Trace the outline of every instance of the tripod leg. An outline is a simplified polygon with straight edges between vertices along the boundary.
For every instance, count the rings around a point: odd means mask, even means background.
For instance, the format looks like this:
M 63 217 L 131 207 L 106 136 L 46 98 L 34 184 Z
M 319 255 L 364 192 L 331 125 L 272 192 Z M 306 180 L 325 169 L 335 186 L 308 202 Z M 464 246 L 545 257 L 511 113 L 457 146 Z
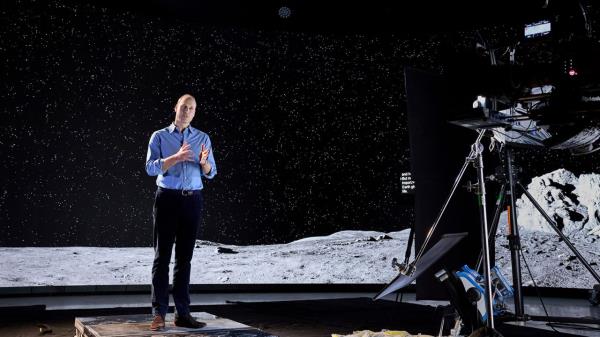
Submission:
M 411 226 L 408 240 L 407 245 L 405 252 L 405 258 L 404 263 L 407 264 L 409 263 L 411 253 L 412 249 L 412 245 L 414 240 L 414 235 L 415 227 L 414 222 L 412 226 Z
M 485 179 L 483 170 L 482 145 L 479 143 L 474 145 L 475 147 L 479 147 L 479 149 L 475 151 L 477 154 L 477 160 L 475 164 L 478 174 L 480 201 L 480 211 L 482 230 L 481 237 L 483 252 L 483 265 L 485 288 L 485 301 L 487 317 L 486 326 L 490 329 L 494 329 L 494 319 L 491 277 L 489 248 L 489 234 L 487 217 Z
M 596 272 L 589 264 L 565 235 L 561 231 L 556 224 L 550 217 L 542 208 L 539 204 L 522 184 L 518 183 L 520 187 L 524 192 L 527 197 L 546 220 L 554 230 L 563 240 L 571 250 L 588 270 L 600 284 L 600 276 Z
M 505 151 L 506 161 L 506 170 L 509 181 L 510 204 L 509 219 L 508 223 L 509 227 L 509 233 L 508 237 L 511 256 L 511 264 L 513 284 L 514 294 L 514 305 L 516 318 L 520 320 L 525 320 L 525 316 L 522 289 L 522 277 L 520 264 L 521 258 L 521 248 L 518 224 L 517 219 L 516 197 L 516 192 L 511 149 L 507 148 Z
M 500 192 L 499 192 L 496 204 L 497 205 L 490 229 L 489 238 L 488 237 L 490 249 L 495 249 L 495 236 L 496 236 L 499 219 L 503 209 L 504 209 L 504 204 L 506 189 L 506 184 L 502 184 Z M 479 256 L 477 260 L 476 270 L 480 271 L 483 260 L 483 251 L 481 251 Z M 490 252 L 491 257 L 496 255 L 490 251 Z M 495 261 L 495 258 L 491 258 L 492 261 Z

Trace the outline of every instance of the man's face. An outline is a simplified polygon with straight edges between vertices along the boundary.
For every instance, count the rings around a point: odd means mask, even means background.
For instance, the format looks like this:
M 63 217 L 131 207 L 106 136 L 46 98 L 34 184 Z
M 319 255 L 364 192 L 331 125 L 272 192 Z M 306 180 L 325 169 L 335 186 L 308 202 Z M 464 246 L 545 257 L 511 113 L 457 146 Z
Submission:
M 177 124 L 186 126 L 190 124 L 190 123 L 194 117 L 196 108 L 196 103 L 194 99 L 189 97 L 179 101 L 175 108 L 175 112 L 176 114 L 175 119 Z

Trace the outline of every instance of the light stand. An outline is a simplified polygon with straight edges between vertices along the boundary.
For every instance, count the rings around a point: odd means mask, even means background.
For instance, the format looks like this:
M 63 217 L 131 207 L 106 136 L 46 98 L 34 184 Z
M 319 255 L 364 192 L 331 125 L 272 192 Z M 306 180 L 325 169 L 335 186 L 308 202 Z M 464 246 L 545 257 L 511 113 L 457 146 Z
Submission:
M 495 237 L 501 213 L 505 206 L 506 201 L 505 197 L 507 193 L 510 199 L 509 218 L 509 233 L 508 237 L 511 254 L 511 265 L 513 282 L 515 315 L 518 320 L 524 320 L 524 306 L 522 298 L 522 282 L 520 261 L 521 253 L 521 249 L 519 231 L 517 222 L 516 201 L 514 197 L 515 193 L 515 184 L 514 177 L 515 175 L 511 149 L 503 146 L 501 151 L 504 151 L 503 166 L 502 172 L 499 172 L 496 180 L 502 181 L 502 183 L 496 205 L 497 205 L 488 238 L 488 242 L 495 242 Z M 483 257 L 483 250 L 478 260 L 476 270 L 480 270 Z M 508 192 L 506 189 L 508 184 Z
M 562 232 L 558 227 L 555 222 L 543 209 L 524 186 L 520 183 L 516 177 L 514 160 L 512 151 L 510 147 L 504 146 L 501 151 L 502 151 L 504 167 L 503 173 L 498 175 L 496 179 L 502 183 L 496 210 L 488 240 L 493 241 L 496 233 L 499 220 L 499 215 L 506 201 L 505 194 L 509 195 L 510 208 L 508 226 L 509 224 L 509 233 L 508 237 L 511 256 L 511 262 L 513 281 L 515 318 L 519 321 L 525 321 L 528 319 L 524 311 L 524 307 L 522 289 L 522 282 L 520 262 L 521 256 L 521 246 L 517 219 L 516 196 L 516 191 L 517 187 L 521 189 L 524 194 L 548 223 L 596 280 L 600 283 L 600 277 L 570 241 Z M 594 293 L 592 290 L 592 297 L 590 300 L 595 306 L 594 299 Z M 478 269 L 484 256 L 480 256 L 477 270 Z M 600 286 L 595 285 L 593 289 L 600 289 Z M 485 251 L 481 253 L 485 256 Z M 506 191 L 507 184 L 509 189 Z
M 412 275 L 424 272 L 424 270 L 416 270 L 422 257 L 424 261 L 423 265 L 431 266 L 431 258 L 424 253 L 455 192 L 459 185 L 469 164 L 473 164 L 477 171 L 479 184 L 478 185 L 478 192 L 480 203 L 480 217 L 482 229 L 481 238 L 483 253 L 483 259 L 485 290 L 485 304 L 487 316 L 486 325 L 484 328 L 486 336 L 496 336 L 500 335 L 494 329 L 494 321 L 492 305 L 493 301 L 492 297 L 491 276 L 489 248 L 489 234 L 487 217 L 486 202 L 485 177 L 483 171 L 483 153 L 484 147 L 481 141 L 486 131 L 481 129 L 475 142 L 471 146 L 471 150 L 456 178 L 450 193 L 443 205 L 436 219 L 428 232 L 426 237 L 413 262 L 408 264 L 397 265 L 404 267 L 396 278 L 374 298 L 378 299 L 390 293 L 398 290 L 417 277 Z M 441 239 L 435 246 L 430 249 L 430 251 L 441 250 L 435 248 L 445 239 Z
M 400 264 L 396 263 L 400 270 L 399 276 L 374 299 L 378 299 L 407 285 L 426 269 L 431 264 L 418 264 L 423 256 L 425 261 L 430 259 L 425 252 L 432 237 L 465 173 L 468 166 L 472 164 L 477 171 L 478 183 L 475 189 L 478 194 L 481 226 L 482 230 L 481 236 L 482 248 L 477 266 L 477 270 L 483 269 L 485 308 L 487 317 L 485 326 L 479 331 L 485 336 L 498 336 L 495 326 L 493 308 L 493 303 L 490 250 L 494 245 L 489 244 L 494 241 L 501 213 L 506 203 L 510 203 L 509 222 L 509 245 L 511 253 L 511 262 L 513 281 L 515 315 L 516 321 L 525 321 L 529 319 L 524 312 L 520 258 L 521 260 L 521 245 L 517 220 L 516 197 L 517 188 L 522 189 L 525 195 L 531 202 L 594 277 L 600 284 L 600 278 L 585 259 L 563 233 L 559 229 L 556 224 L 518 180 L 516 176 L 515 167 L 512 150 L 507 146 L 502 147 L 503 170 L 496 179 L 502 183 L 492 223 L 488 227 L 486 192 L 486 178 L 483 171 L 483 152 L 484 148 L 481 142 L 485 133 L 484 129 L 479 129 L 477 139 L 471 146 L 471 152 L 467 157 L 453 185 L 450 193 L 429 231 L 413 262 Z M 595 300 L 600 290 L 600 286 L 595 286 Z M 429 250 L 439 250 L 437 246 Z
M 421 247 L 415 257 L 414 261 L 411 263 L 406 265 L 405 269 L 400 271 L 402 273 L 408 275 L 412 274 L 414 271 L 415 264 L 420 260 L 431 239 L 449 204 L 461 181 L 468 166 L 475 158 L 474 148 L 480 149 L 476 144 L 480 144 L 486 130 L 479 130 L 477 139 L 473 145 L 471 145 L 471 152 L 466 158 L 454 182 L 449 195 L 444 203 L 433 224 L 429 230 Z
M 511 262 L 513 281 L 515 317 L 519 320 L 524 320 L 524 307 L 522 291 L 522 282 L 520 261 L 521 255 L 521 246 L 518 226 L 514 178 L 514 170 L 512 156 L 512 152 L 509 148 L 505 148 L 506 168 L 509 186 L 510 200 L 510 218 L 512 222 L 509 221 L 510 233 L 508 237 L 511 254 Z
M 482 155 L 484 148 L 480 141 L 478 141 L 472 145 L 472 153 L 474 153 L 474 165 L 478 171 L 479 191 L 480 202 L 479 205 L 482 228 L 483 229 L 481 235 L 482 241 L 484 277 L 485 289 L 485 304 L 487 316 L 486 325 L 489 331 L 494 329 L 494 318 L 492 305 L 493 301 L 492 295 L 491 274 L 489 246 L 489 236 L 487 216 L 486 191 L 485 186 L 485 178 L 483 170 L 483 157 Z M 482 136 L 486 131 L 479 131 Z

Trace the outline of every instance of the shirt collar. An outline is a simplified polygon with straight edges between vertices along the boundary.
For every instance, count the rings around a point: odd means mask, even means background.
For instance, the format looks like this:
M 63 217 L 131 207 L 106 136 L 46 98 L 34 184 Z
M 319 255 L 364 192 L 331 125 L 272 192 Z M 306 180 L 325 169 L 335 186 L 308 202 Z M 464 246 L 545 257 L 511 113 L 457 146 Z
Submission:
M 176 128 L 175 124 L 173 123 L 171 123 L 168 127 L 169 134 L 170 133 L 172 133 Z
M 168 126 L 167 130 L 168 128 L 169 133 L 171 133 L 176 130 L 176 127 L 174 123 L 173 122 Z M 189 126 L 185 129 L 184 128 L 184 133 L 189 133 L 189 134 L 193 133 L 194 129 L 191 125 L 187 125 Z

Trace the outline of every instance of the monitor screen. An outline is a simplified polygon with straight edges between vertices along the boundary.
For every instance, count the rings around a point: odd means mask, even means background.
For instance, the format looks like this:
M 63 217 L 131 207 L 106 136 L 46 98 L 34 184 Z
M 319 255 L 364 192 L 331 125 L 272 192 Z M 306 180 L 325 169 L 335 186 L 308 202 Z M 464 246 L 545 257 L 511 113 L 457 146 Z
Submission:
M 535 37 L 548 35 L 551 31 L 551 25 L 550 21 L 544 20 L 543 21 L 535 22 L 537 23 L 526 24 L 524 30 L 524 36 L 527 38 L 533 38 Z

